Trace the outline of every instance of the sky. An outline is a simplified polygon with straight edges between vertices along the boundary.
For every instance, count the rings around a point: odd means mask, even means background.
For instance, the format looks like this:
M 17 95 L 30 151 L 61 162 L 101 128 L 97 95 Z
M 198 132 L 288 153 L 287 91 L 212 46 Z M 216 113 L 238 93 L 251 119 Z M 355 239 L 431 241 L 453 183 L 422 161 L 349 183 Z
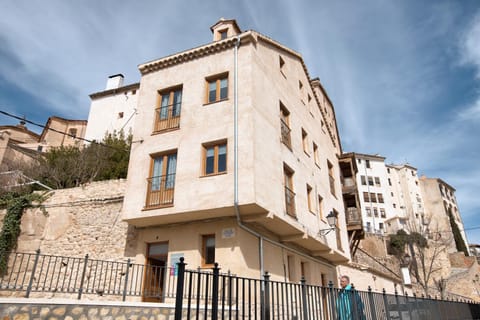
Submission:
M 140 81 L 139 64 L 211 42 L 212 36 L 209 28 L 221 18 L 236 19 L 242 31 L 253 29 L 302 54 L 311 78 L 319 77 L 334 105 L 343 151 L 383 155 L 388 163 L 408 163 L 417 168 L 419 174 L 442 179 L 455 188 L 458 205 L 470 243 L 480 243 L 480 1 L 406 0 L 402 1 L 372 0 L 357 1 L 299 0 L 216 0 L 150 0 L 146 1 L 98 0 L 71 1 L 57 0 L 0 0 L 0 109 L 43 124 L 53 115 L 71 119 L 87 119 L 90 105 L 89 94 L 104 90 L 108 76 L 123 73 L 126 85 Z M 0 124 L 18 124 L 17 120 L 0 115 Z M 29 129 L 39 132 L 40 128 L 29 125 Z

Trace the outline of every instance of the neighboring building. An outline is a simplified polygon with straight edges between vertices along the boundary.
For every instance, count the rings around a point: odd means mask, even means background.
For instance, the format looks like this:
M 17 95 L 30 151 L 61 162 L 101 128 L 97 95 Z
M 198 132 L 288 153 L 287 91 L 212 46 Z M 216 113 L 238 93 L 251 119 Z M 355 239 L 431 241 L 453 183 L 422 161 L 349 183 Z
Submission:
M 359 189 L 358 185 L 361 181 L 357 181 L 358 168 L 355 153 L 344 153 L 339 157 L 342 185 L 342 192 L 344 203 L 346 218 L 348 237 L 349 238 L 351 255 L 353 259 L 361 240 L 365 238 L 365 233 L 363 225 L 363 220 L 359 194 Z
M 478 244 L 469 244 L 469 250 L 471 254 L 477 258 L 477 262 L 478 260 L 480 263 L 480 245 Z
M 23 120 L 21 123 L 15 126 L 11 125 L 0 126 L 0 172 L 4 172 L 8 171 L 21 169 L 23 164 L 28 164 L 36 155 L 36 151 L 23 146 L 38 143 L 40 136 L 37 134 L 27 129 Z
M 81 145 L 83 141 L 82 140 L 85 136 L 87 125 L 87 120 L 73 120 L 61 118 L 62 117 L 52 116 L 48 120 L 40 136 L 39 143 L 36 150 L 45 152 L 54 147 Z
M 389 234 L 393 234 L 401 229 L 409 232 L 414 231 L 423 232 L 426 225 L 424 218 L 424 207 L 416 168 L 408 164 L 404 164 L 398 165 L 391 164 L 386 165 L 387 175 L 387 188 L 386 193 L 391 197 L 391 208 L 389 217 L 386 222 L 386 229 Z
M 354 153 L 358 170 L 356 174 L 363 223 L 365 232 L 370 233 L 383 234 L 386 230 L 386 222 L 388 218 L 393 216 L 392 209 L 392 200 L 390 196 L 387 192 L 388 181 L 386 168 L 384 162 L 385 158 L 378 155 L 371 155 L 358 153 Z
M 135 119 L 137 102 L 137 94 L 139 87 L 139 83 L 123 86 L 124 77 L 120 73 L 109 77 L 107 82 L 106 89 L 103 91 L 91 94 L 90 97 L 92 101 L 90 109 L 85 137 L 88 140 L 102 141 L 106 133 L 120 132 L 122 130 L 127 135 L 132 132 Z
M 423 175 L 420 179 L 420 185 L 425 203 L 426 219 L 433 222 L 429 231 L 430 237 L 444 237 L 455 233 L 452 226 L 456 225 L 460 236 L 452 241 L 450 252 L 462 251 L 464 249 L 468 254 L 468 243 L 463 222 L 459 211 L 455 195 L 455 189 L 444 181 L 438 178 L 428 178 Z
M 81 140 L 84 136 L 87 125 L 87 120 L 71 120 L 53 116 L 48 119 L 48 120 L 41 134 L 40 135 L 30 130 L 25 126 L 25 122 L 21 121 L 19 125 L 15 126 L 10 125 L 0 126 L 0 172 L 12 170 L 21 170 L 24 166 L 29 164 L 40 152 L 46 152 L 50 148 L 55 147 L 77 145 L 81 145 Z
M 319 80 L 311 79 L 300 54 L 255 31 L 241 32 L 235 20 L 221 20 L 211 28 L 214 42 L 140 65 L 141 76 L 135 121 L 132 146 L 122 219 L 138 229 L 135 254 L 137 261 L 158 265 L 174 265 L 182 255 L 190 268 L 211 268 L 217 261 L 223 270 L 244 276 L 258 276 L 267 270 L 274 278 L 298 282 L 304 276 L 309 283 L 327 284 L 329 280 L 337 282 L 336 265 L 350 261 L 338 157 L 342 154 L 333 106 Z M 327 221 L 328 214 L 337 215 L 336 228 L 332 230 Z

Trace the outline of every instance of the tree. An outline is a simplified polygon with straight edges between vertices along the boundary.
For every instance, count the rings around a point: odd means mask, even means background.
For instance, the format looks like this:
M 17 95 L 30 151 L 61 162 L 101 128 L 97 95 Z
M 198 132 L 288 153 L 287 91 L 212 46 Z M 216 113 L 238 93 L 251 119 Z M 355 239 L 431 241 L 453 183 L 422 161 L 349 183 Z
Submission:
M 409 268 L 416 282 L 422 289 L 425 295 L 429 296 L 429 289 L 432 285 L 436 285 L 434 277 L 440 278 L 443 264 L 442 257 L 446 257 L 447 251 L 452 241 L 452 236 L 438 231 L 438 227 L 432 228 L 428 228 L 429 223 L 423 227 L 411 223 L 408 227 L 409 233 L 401 230 L 396 235 L 391 237 L 390 246 L 390 250 L 400 261 L 408 251 L 411 258 L 411 262 Z
M 102 152 L 106 151 L 107 155 L 104 159 L 104 163 L 101 170 L 98 173 L 94 180 L 98 181 L 101 180 L 105 180 L 121 178 L 126 178 L 127 176 L 130 151 L 132 139 L 132 135 L 130 133 L 126 138 L 122 130 L 118 134 L 114 131 L 113 133 L 107 133 L 104 138 L 102 145 L 96 144 L 89 147 L 93 149 L 96 148 Z M 106 148 L 103 145 L 109 146 L 108 150 L 100 150 Z M 93 152 L 93 156 L 98 153 Z
M 452 213 L 451 208 L 448 210 L 448 214 L 449 220 L 453 235 L 456 246 L 457 251 L 462 252 L 467 256 L 469 255 L 468 250 L 466 246 L 463 238 L 460 232 L 460 230 L 454 218 Z
M 37 163 L 30 170 L 29 175 L 34 177 L 41 182 L 56 189 L 77 187 L 87 182 L 121 178 L 126 178 L 127 174 L 132 136 L 125 137 L 122 130 L 118 133 L 107 133 L 101 143 L 93 142 L 86 146 L 63 146 L 51 149 L 38 159 Z

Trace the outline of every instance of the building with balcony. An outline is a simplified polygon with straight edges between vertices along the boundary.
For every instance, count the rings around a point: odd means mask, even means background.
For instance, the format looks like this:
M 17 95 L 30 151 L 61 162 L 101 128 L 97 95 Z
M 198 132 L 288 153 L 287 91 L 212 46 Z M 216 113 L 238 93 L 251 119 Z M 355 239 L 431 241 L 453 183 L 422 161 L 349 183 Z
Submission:
M 134 119 L 132 146 L 122 218 L 138 231 L 132 243 L 138 261 L 156 265 L 174 265 L 182 255 L 190 268 L 211 268 L 216 261 L 223 267 L 222 271 L 257 277 L 267 271 L 276 279 L 299 281 L 303 276 L 308 282 L 326 285 L 330 280 L 337 282 L 336 265 L 349 262 L 350 256 L 338 156 L 342 153 L 333 106 L 319 79 L 311 78 L 300 54 L 255 31 L 242 32 L 235 21 L 222 19 L 211 27 L 214 42 L 139 65 L 141 78 L 137 95 L 137 114 Z M 328 222 L 327 218 L 336 217 L 333 227 Z M 161 283 L 163 275 L 158 275 L 157 283 Z
M 392 200 L 391 195 L 387 191 L 388 180 L 387 171 L 385 164 L 385 157 L 377 155 L 373 155 L 358 153 L 352 153 L 358 168 L 355 176 L 358 189 L 362 220 L 364 231 L 368 233 L 382 234 L 386 232 L 386 220 L 393 216 L 392 207 Z
M 355 153 L 344 153 L 339 157 L 342 187 L 342 192 L 344 203 L 346 219 L 347 231 L 349 240 L 351 256 L 354 257 L 361 240 L 365 238 L 365 233 L 363 225 L 363 220 L 359 194 L 359 189 L 356 177 L 358 172 L 357 162 L 355 157 Z

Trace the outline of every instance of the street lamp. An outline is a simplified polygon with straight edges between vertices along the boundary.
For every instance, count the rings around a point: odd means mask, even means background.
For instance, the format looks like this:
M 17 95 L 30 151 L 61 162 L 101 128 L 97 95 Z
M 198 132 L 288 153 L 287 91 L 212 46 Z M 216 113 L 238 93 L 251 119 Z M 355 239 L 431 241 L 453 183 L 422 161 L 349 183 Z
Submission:
M 323 236 L 327 234 L 331 231 L 336 229 L 337 217 L 337 216 L 333 211 L 329 211 L 331 212 L 326 216 L 328 224 L 329 224 L 330 228 L 324 229 L 320 229 L 318 232 L 318 234 Z

